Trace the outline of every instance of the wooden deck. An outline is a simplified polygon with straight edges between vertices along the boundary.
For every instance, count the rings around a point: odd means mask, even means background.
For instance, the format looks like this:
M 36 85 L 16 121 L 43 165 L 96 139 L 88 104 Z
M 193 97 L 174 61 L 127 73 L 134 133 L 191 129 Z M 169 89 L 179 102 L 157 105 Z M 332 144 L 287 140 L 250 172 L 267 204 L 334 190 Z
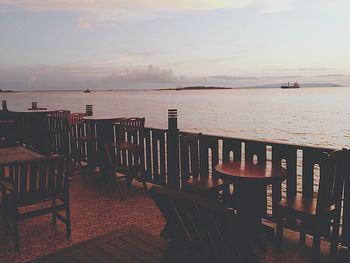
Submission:
M 2 221 L 1 223 L 2 216 L 0 216 L 0 262 L 12 263 L 23 262 L 35 259 L 50 253 L 81 244 L 87 243 L 99 236 L 110 235 L 106 233 L 116 233 L 116 229 L 124 229 L 133 224 L 145 230 L 159 240 L 159 234 L 163 227 L 165 222 L 158 209 L 154 204 L 150 197 L 145 193 L 141 185 L 132 185 L 131 189 L 125 189 L 125 201 L 121 201 L 115 186 L 109 186 L 105 188 L 98 188 L 94 185 L 92 180 L 86 183 L 80 175 L 73 177 L 70 185 L 72 228 L 72 236 L 70 240 L 66 240 L 64 225 L 58 222 L 56 225 L 52 225 L 50 216 L 48 215 L 27 220 L 20 222 L 20 230 L 21 250 L 18 252 L 15 251 L 12 237 L 4 235 Z M 276 253 L 274 246 L 274 239 L 271 233 L 263 237 L 261 247 L 256 251 L 259 257 L 261 263 L 293 262 L 304 263 L 310 262 L 312 239 L 308 235 L 305 246 L 301 246 L 298 241 L 299 237 L 299 233 L 289 230 L 285 230 L 284 250 L 280 253 Z M 333 262 L 328 260 L 328 252 L 329 246 L 328 242 L 322 241 L 321 256 L 322 254 L 321 262 Z M 141 190 L 135 190 L 138 186 Z M 274 223 L 270 225 L 274 228 Z M 343 260 L 344 263 L 349 261 Z
M 160 237 L 149 233 L 135 226 L 131 226 L 122 230 L 117 230 L 99 237 L 95 238 L 42 257 L 29 262 L 35 263 L 74 262 L 79 262 L 83 263 L 96 262 L 136 263 L 141 262 L 157 263 L 158 262 L 181 262 L 177 258 L 176 248 L 172 246 L 166 241 Z

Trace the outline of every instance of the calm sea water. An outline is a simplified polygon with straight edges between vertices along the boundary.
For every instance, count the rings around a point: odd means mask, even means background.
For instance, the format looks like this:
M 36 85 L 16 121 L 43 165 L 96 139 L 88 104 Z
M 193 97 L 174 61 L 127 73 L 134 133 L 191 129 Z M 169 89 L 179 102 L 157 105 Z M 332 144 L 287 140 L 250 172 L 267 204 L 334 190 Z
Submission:
M 76 92 L 29 92 L 1 93 L 0 98 L 8 101 L 8 109 L 13 110 L 22 110 L 28 108 L 32 101 L 37 101 L 39 106 L 46 107 L 50 109 L 69 109 L 73 112 L 85 112 L 85 104 L 94 104 L 94 114 L 104 114 L 127 117 L 138 116 L 146 116 L 146 127 L 167 128 L 167 108 L 178 108 L 179 129 L 183 130 L 235 137 L 309 145 L 329 147 L 350 147 L 350 88 L 302 88 L 297 90 L 267 89 L 248 89 L 197 91 L 94 91 L 90 93 Z

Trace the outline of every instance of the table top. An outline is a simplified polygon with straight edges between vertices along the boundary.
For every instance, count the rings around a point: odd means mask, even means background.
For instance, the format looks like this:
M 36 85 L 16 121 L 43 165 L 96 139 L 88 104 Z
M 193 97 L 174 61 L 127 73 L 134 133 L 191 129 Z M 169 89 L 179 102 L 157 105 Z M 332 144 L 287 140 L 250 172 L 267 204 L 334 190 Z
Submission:
M 101 114 L 97 114 L 99 115 L 87 116 L 83 117 L 83 120 L 86 121 L 94 122 L 111 121 L 118 121 L 125 118 L 121 117 L 116 117 L 112 115 L 104 114 L 106 115 Z
M 249 162 L 241 162 L 235 161 L 233 162 L 226 162 L 219 164 L 215 166 L 215 170 L 218 172 L 218 176 L 224 180 L 233 181 L 250 181 L 259 182 L 267 184 L 273 183 L 273 182 L 282 180 L 285 178 L 286 170 L 279 166 L 272 166 L 270 162 L 265 165 L 259 165 Z
M 16 121 L 14 120 L 0 120 L 0 125 L 3 125 L 16 124 Z
M 32 160 L 42 158 L 46 157 L 45 156 L 39 153 L 33 151 L 21 146 L 14 146 L 16 147 L 12 147 L 0 148 L 0 164 L 10 163 L 16 161 L 21 161 Z
M 130 226 L 125 229 L 114 231 L 99 237 L 83 242 L 31 261 L 32 263 L 47 262 L 117 262 L 128 263 L 147 262 L 181 262 L 176 260 L 179 256 L 174 246 L 173 246 L 165 240 L 158 236 L 153 235 L 135 226 Z

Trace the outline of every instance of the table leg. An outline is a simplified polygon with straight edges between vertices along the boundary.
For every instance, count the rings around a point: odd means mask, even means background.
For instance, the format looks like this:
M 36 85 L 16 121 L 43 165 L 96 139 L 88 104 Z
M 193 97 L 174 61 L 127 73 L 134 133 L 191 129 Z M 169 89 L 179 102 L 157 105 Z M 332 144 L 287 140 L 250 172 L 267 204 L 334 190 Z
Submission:
M 110 174 L 108 172 L 109 170 L 107 158 L 105 150 L 105 144 L 111 144 L 113 141 L 113 127 L 112 122 L 99 122 L 101 123 L 97 123 L 96 130 L 97 128 L 98 146 L 98 157 L 100 169 L 102 183 L 108 183 L 110 178 Z
M 247 229 L 256 234 L 261 226 L 261 218 L 265 215 L 266 211 L 266 186 L 262 184 L 254 184 L 251 182 L 242 182 L 238 183 L 235 183 L 235 195 L 237 199 L 237 206 L 238 214 L 244 224 L 246 225 Z

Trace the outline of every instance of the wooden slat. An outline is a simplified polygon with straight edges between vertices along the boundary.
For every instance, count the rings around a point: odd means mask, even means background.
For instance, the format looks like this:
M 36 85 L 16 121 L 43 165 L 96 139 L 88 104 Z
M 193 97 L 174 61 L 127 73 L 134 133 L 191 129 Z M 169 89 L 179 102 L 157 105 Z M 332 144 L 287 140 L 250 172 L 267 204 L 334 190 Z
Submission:
M 228 162 L 230 159 L 230 151 L 231 153 L 232 151 L 234 156 L 233 161 L 240 161 L 241 159 L 241 141 L 237 140 L 225 139 L 223 139 L 223 162 Z
M 138 261 L 143 262 L 152 262 L 156 263 L 157 262 L 161 262 L 160 260 L 154 257 L 150 254 L 139 247 L 135 244 L 127 242 L 121 239 L 114 239 L 109 243 L 115 247 L 125 251 L 130 255 L 132 255 L 132 257 L 135 257 Z
M 162 254 L 163 256 L 163 251 L 160 249 L 154 246 L 153 244 L 145 242 L 144 240 L 137 237 L 131 234 L 130 235 L 126 235 L 121 238 L 123 240 L 145 251 L 149 254 L 150 254 L 156 258 L 161 258 Z
M 102 236 L 98 237 L 92 239 L 61 250 L 52 254 L 44 256 L 31 262 L 69 262 L 67 261 L 73 259 L 79 262 L 115 262 L 128 263 L 151 262 L 165 262 L 169 255 L 174 255 L 175 263 L 178 255 L 172 253 L 168 242 L 157 236 L 148 233 L 134 226 L 131 226 L 123 230 L 117 230 Z
M 100 249 L 112 256 L 115 260 L 115 262 L 126 262 L 135 263 L 140 262 L 137 260 L 129 253 L 109 243 L 104 243 L 99 246 Z
M 93 257 L 100 262 L 109 263 L 115 263 L 116 261 L 114 257 L 107 253 L 102 249 L 100 248 L 95 248 L 97 247 L 86 250 L 86 253 Z
M 73 256 L 73 257 L 77 262 L 82 263 L 96 263 L 100 262 L 88 254 L 87 255 L 86 251 L 84 251 L 78 254 Z

